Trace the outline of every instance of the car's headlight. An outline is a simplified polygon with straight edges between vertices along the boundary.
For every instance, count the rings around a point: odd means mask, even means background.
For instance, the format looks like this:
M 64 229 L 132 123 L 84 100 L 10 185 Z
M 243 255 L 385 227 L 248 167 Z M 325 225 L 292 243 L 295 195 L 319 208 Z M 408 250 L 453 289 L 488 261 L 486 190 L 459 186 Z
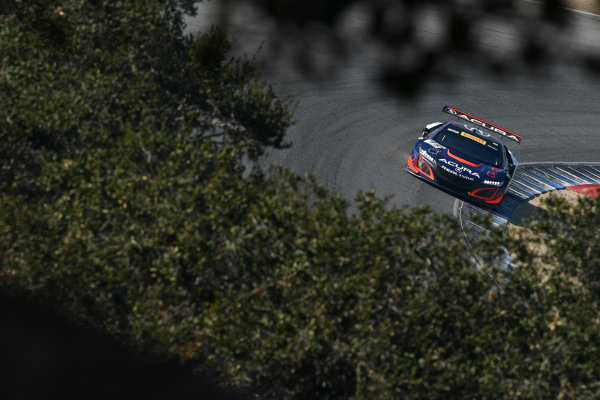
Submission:
M 498 187 L 502 185 L 502 182 L 488 180 L 484 180 L 484 182 L 482 183 L 489 185 L 498 186 Z
M 431 167 L 428 165 L 422 157 L 419 157 L 418 164 L 418 168 L 422 171 L 424 172 L 430 170 Z

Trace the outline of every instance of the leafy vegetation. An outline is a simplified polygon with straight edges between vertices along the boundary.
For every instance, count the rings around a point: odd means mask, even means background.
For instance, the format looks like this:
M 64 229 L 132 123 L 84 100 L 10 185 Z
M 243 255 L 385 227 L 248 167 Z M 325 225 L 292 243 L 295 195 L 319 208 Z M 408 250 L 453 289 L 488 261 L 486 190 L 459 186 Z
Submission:
M 164 1 L 15 1 L 2 3 L 0 35 L 0 160 L 0 277 L 5 287 L 18 287 L 46 297 L 68 313 L 108 331 L 140 349 L 173 355 L 197 371 L 214 371 L 223 384 L 244 388 L 262 398 L 487 398 L 598 398 L 599 299 L 598 211 L 600 200 L 584 199 L 575 207 L 554 199 L 542 219 L 531 226 L 547 252 L 534 253 L 523 238 L 502 237 L 501 232 L 482 239 L 483 269 L 474 268 L 473 255 L 453 217 L 435 215 L 424 209 L 391 209 L 371 192 L 358 195 L 358 213 L 346 213 L 347 202 L 327 192 L 309 179 L 278 167 L 267 172 L 243 167 L 267 148 L 283 148 L 285 131 L 291 122 L 291 106 L 260 81 L 256 61 L 227 57 L 231 42 L 218 27 L 197 38 L 183 36 L 176 4 Z M 501 290 L 493 286 L 486 272 L 497 255 L 500 241 L 515 251 L 520 269 Z

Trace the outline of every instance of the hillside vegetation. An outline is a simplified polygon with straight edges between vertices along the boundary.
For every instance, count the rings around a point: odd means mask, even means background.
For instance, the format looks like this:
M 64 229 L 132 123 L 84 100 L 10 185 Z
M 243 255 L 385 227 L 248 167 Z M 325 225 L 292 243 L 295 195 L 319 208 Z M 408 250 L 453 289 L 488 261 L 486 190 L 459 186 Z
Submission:
M 524 240 L 495 232 L 478 243 L 479 268 L 456 220 L 421 208 L 393 209 L 371 192 L 357 195 L 358 213 L 347 213 L 347 202 L 318 186 L 312 179 L 278 167 L 268 171 L 246 167 L 265 151 L 287 147 L 284 135 L 292 120 L 292 105 L 260 81 L 260 66 L 252 59 L 231 59 L 228 54 L 232 41 L 217 27 L 197 37 L 183 36 L 178 4 L 167 0 L 122 1 L 10 0 L 2 2 L 0 19 L 0 279 L 3 290 L 23 290 L 47 300 L 72 317 L 110 333 L 139 350 L 173 356 L 197 372 L 214 376 L 222 385 L 243 389 L 250 397 L 283 399 L 498 398 L 596 398 L 600 396 L 600 310 L 599 199 L 584 198 L 575 207 L 555 198 L 532 229 L 549 251 L 541 256 L 530 253 Z M 502 288 L 489 277 L 502 243 L 517 255 L 518 270 Z

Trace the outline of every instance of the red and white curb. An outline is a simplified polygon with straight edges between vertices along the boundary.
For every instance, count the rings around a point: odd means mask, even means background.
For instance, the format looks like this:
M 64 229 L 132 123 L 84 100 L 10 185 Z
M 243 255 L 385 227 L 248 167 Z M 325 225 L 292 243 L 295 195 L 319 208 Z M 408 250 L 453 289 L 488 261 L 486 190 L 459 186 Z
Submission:
M 567 188 L 578 192 L 596 196 L 600 194 L 600 164 L 566 163 L 533 163 L 520 165 L 511 182 L 510 186 L 501 203 L 494 208 L 485 208 L 457 199 L 454 205 L 454 213 L 459 219 L 464 232 L 472 232 L 476 234 L 485 233 L 485 229 L 473 222 L 473 217 L 477 215 L 489 215 L 494 225 L 499 227 L 506 226 L 514 210 L 523 202 L 542 194 Z M 512 270 L 513 266 L 508 255 L 500 263 L 500 267 Z
M 569 186 L 568 189 L 570 189 L 582 194 L 584 194 L 592 197 L 596 197 L 600 195 L 600 184 L 584 184 L 586 185 Z

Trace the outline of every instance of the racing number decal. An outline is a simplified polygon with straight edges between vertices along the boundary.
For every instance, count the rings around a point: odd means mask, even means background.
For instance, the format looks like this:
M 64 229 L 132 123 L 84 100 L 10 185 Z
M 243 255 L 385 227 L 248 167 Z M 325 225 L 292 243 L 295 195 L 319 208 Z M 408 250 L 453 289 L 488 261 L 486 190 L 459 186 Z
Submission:
M 487 142 L 484 140 L 473 135 L 469 134 L 465 132 L 461 132 L 460 136 L 466 137 L 479 143 L 483 145 L 486 145 Z

